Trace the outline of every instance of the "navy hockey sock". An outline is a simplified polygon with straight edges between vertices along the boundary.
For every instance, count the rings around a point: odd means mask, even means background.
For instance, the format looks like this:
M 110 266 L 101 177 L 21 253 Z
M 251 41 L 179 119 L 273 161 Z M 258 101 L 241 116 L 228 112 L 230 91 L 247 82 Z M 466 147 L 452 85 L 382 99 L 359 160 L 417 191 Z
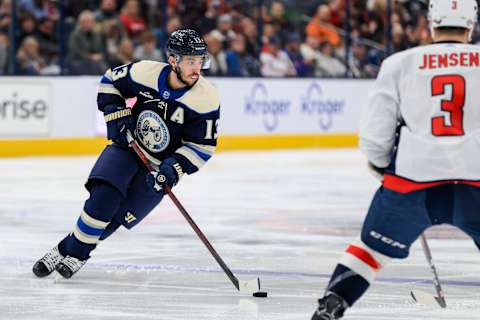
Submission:
M 331 278 L 328 286 L 327 291 L 332 292 L 343 298 L 347 302 L 349 306 L 352 306 L 367 290 L 370 284 L 367 280 L 347 267 L 341 264 L 338 264 Z
M 109 228 L 107 227 L 112 219 L 115 213 L 119 210 L 122 199 L 121 193 L 115 188 L 109 184 L 104 182 L 98 181 L 92 187 L 90 191 L 90 197 L 85 203 L 84 210 L 78 219 L 73 232 L 63 239 L 59 244 L 59 251 L 64 256 L 69 255 L 84 261 L 90 257 L 90 253 L 96 246 L 107 228 L 110 236 L 118 227 L 113 226 Z

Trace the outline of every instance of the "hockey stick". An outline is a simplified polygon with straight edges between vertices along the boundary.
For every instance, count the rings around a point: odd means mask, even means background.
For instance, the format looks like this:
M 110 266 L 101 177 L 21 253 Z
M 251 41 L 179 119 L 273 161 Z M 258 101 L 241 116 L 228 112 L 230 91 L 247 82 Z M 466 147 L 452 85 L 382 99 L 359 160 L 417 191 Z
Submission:
M 163 188 L 165 192 L 171 199 L 175 205 L 193 229 L 197 235 L 223 270 L 226 274 L 237 290 L 243 293 L 255 296 L 256 297 L 266 297 L 268 293 L 260 291 L 260 280 L 259 278 L 247 281 L 238 279 L 228 267 L 200 229 L 177 198 L 168 186 L 164 186 Z M 155 171 L 149 160 L 147 158 L 129 131 L 127 134 L 127 139 L 130 145 L 141 160 L 149 172 Z
M 428 293 L 418 290 L 412 290 L 411 293 L 412 298 L 417 302 L 427 304 L 433 304 L 438 305 L 443 308 L 446 308 L 446 303 L 445 296 L 440 283 L 438 275 L 432 256 L 425 234 L 421 234 L 421 240 L 422 248 L 433 275 L 433 282 L 437 295 L 438 296 L 434 296 Z

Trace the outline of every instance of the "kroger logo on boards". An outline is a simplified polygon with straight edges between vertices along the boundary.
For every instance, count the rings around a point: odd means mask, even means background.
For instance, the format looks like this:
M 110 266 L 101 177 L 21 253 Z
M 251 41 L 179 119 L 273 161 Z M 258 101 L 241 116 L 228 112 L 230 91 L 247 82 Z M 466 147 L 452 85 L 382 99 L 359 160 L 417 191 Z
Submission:
M 278 99 L 269 98 L 266 86 L 262 83 L 259 82 L 254 84 L 250 93 L 250 96 L 245 98 L 245 113 L 254 116 L 261 116 L 263 119 L 263 123 L 267 131 L 270 132 L 274 131 L 277 127 L 279 123 L 279 117 L 288 114 L 291 105 L 291 101 Z
M 308 88 L 305 96 L 302 97 L 301 108 L 301 113 L 309 115 L 318 115 L 318 122 L 320 127 L 323 131 L 327 131 L 331 129 L 335 116 L 343 113 L 345 105 L 345 100 L 324 98 L 322 88 L 317 82 L 313 82 Z M 345 94 L 349 94 L 346 91 Z

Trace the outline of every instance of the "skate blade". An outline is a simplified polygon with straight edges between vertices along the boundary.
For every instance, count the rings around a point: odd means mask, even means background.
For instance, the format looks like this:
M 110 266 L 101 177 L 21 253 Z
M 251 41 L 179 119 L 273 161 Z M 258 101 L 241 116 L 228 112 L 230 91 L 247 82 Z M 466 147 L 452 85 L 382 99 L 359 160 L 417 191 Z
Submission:
M 61 283 L 64 279 L 61 275 L 55 272 L 55 277 L 54 275 L 53 283 L 58 284 L 56 283 Z
M 419 290 L 412 290 L 410 293 L 413 299 L 418 303 L 429 305 L 436 305 L 441 307 L 442 308 L 446 308 L 446 302 L 444 298 L 442 297 L 438 297 L 426 292 Z

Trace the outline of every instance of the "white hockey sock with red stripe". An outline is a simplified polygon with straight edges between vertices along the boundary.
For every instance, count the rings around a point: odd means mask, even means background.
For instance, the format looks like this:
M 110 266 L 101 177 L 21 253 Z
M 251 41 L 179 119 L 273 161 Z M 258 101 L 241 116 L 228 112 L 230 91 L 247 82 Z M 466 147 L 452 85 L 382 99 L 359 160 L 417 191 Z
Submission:
M 370 283 L 375 279 L 377 273 L 391 261 L 391 258 L 380 253 L 370 248 L 363 242 L 359 241 L 349 245 L 339 262 L 361 276 Z
M 376 274 L 385 266 L 390 262 L 390 258 L 370 248 L 360 241 L 349 245 L 332 275 L 327 291 L 333 292 L 345 299 L 350 306 L 363 295 L 375 278 Z

